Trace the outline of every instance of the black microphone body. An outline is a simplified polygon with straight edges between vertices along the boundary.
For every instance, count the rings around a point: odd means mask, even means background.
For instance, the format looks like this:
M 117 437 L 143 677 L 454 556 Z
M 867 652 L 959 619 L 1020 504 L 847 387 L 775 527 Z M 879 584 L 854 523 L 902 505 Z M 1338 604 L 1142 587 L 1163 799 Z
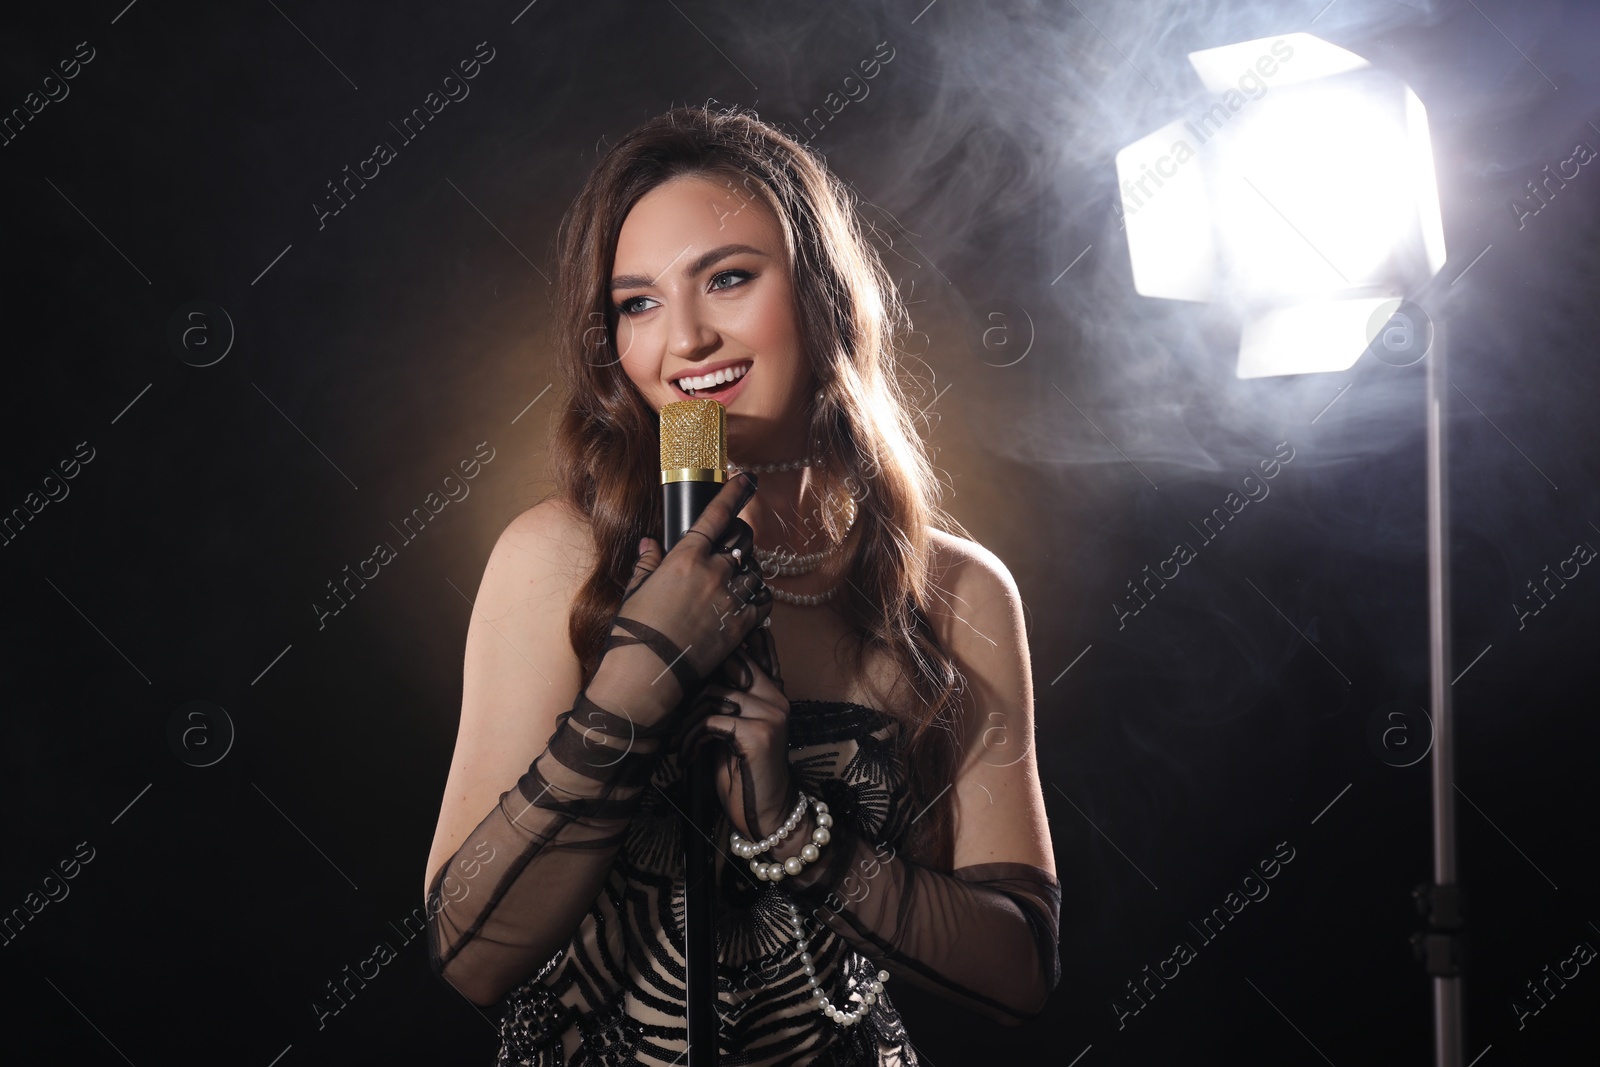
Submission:
M 670 551 L 697 519 L 704 509 L 723 487 L 725 483 L 717 481 L 682 480 L 667 483 L 662 486 L 664 509 L 664 529 L 661 541 L 664 552 Z

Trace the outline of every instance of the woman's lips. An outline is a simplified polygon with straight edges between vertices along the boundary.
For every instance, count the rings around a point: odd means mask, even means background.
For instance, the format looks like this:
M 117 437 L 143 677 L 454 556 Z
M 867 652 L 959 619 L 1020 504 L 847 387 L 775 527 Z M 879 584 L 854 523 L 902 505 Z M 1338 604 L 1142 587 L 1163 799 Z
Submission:
M 753 365 L 741 377 L 730 383 L 725 383 L 713 390 L 701 390 L 692 396 L 681 388 L 676 382 L 671 383 L 673 389 L 682 399 L 711 399 L 717 401 L 725 406 L 742 391 L 743 386 L 753 372 Z

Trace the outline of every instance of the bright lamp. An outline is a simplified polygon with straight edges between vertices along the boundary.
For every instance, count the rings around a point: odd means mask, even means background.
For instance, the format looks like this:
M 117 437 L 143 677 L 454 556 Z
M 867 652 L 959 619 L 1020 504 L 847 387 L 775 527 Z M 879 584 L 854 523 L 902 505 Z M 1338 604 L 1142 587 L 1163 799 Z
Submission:
M 1118 152 L 1116 164 L 1136 290 L 1146 296 L 1230 304 L 1243 322 L 1237 372 L 1240 378 L 1348 369 L 1370 342 L 1374 315 L 1439 272 L 1446 256 L 1426 113 L 1415 93 L 1394 75 L 1372 69 L 1364 59 L 1307 33 L 1295 33 L 1191 53 L 1189 59 L 1207 89 L 1221 95 L 1206 110 L 1168 124 Z

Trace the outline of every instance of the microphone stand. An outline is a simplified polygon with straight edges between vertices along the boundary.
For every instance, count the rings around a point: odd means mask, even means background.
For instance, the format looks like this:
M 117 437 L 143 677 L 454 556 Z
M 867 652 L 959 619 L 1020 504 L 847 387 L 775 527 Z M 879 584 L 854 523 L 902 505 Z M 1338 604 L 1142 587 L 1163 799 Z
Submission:
M 717 811 L 714 768 L 707 749 L 684 770 L 689 791 L 685 835 L 685 925 L 688 1067 L 717 1067 L 720 1055 L 716 1001 L 715 871 L 716 853 L 710 837 Z
M 688 1067 L 718 1067 L 720 1054 L 718 1026 L 716 975 L 717 950 L 715 925 L 716 881 L 716 851 L 711 838 L 719 809 L 715 784 L 715 765 L 707 749 L 682 768 L 687 804 L 679 827 L 684 844 L 685 944 L 685 978 Z M 721 481 L 679 481 L 666 484 L 665 528 L 662 543 L 664 551 L 670 551 L 721 487 Z

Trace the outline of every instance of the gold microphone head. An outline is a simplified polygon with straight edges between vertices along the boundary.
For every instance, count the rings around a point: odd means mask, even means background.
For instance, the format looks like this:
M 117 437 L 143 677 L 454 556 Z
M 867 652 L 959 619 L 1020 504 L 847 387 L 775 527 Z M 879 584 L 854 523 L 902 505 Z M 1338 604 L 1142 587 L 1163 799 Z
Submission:
M 660 456 L 663 484 L 679 481 L 705 481 L 724 482 L 727 476 L 726 415 L 724 406 L 716 400 L 692 398 L 666 404 L 660 409 Z

